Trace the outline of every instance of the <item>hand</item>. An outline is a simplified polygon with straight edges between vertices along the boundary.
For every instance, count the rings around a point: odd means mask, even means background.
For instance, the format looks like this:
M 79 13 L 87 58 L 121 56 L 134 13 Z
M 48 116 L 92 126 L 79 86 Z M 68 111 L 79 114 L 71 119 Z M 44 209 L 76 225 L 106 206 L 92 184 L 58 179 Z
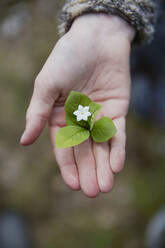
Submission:
M 73 189 L 77 190 L 81 188 L 84 193 L 89 197 L 95 197 L 100 192 L 107 192 L 111 190 L 113 186 L 113 174 L 119 172 L 123 167 L 125 156 L 125 118 L 129 104 L 130 86 L 129 58 L 130 54 L 130 44 L 134 35 L 134 30 L 124 21 L 116 16 L 101 14 L 88 14 L 77 18 L 74 22 L 69 32 L 59 40 L 35 81 L 34 91 L 27 113 L 27 119 L 25 131 L 21 139 L 21 145 L 30 145 L 38 138 L 48 121 L 50 130 L 50 135 L 54 153 L 65 183 Z M 99 103 L 103 106 L 98 117 L 107 116 L 112 118 L 117 128 L 117 133 L 109 142 L 103 143 L 94 143 L 90 139 L 79 145 L 73 148 L 61 149 L 57 149 L 55 145 L 55 140 L 56 134 L 59 128 L 65 125 L 64 103 L 71 90 L 82 92 L 87 95 L 94 101 Z

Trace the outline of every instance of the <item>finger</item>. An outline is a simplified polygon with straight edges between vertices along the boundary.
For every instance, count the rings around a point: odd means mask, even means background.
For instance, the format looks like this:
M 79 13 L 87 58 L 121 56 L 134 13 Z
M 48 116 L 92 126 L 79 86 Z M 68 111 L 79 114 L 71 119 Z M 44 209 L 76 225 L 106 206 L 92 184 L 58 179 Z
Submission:
M 92 143 L 90 139 L 88 139 L 88 140 L 79 145 L 75 147 L 74 146 L 74 151 L 77 167 L 78 167 L 79 177 L 81 188 L 85 194 L 86 195 L 89 197 L 95 197 L 97 196 L 99 192 L 99 188 L 97 180 L 96 169 L 95 161 L 92 149 Z
M 123 117 L 124 118 L 120 118 L 113 120 L 115 125 L 117 129 L 117 133 L 116 134 L 110 141 L 110 164 L 113 172 L 116 173 L 120 172 L 123 168 L 125 159 L 125 145 L 126 141 L 125 126 L 125 118 Z
M 98 143 L 94 142 L 93 148 L 94 150 L 94 154 L 96 163 L 97 171 L 97 178 L 99 186 L 101 192 L 108 192 L 112 189 L 113 185 L 113 173 L 110 166 L 109 150 L 109 144 L 108 142 L 102 143 Z
M 41 76 L 36 79 L 33 93 L 29 107 L 27 111 L 26 120 L 26 127 L 20 141 L 22 145 L 29 145 L 33 143 L 39 136 L 44 128 L 52 110 L 54 103 L 57 98 L 58 97 L 57 92 L 53 92 L 52 89 L 51 85 L 48 85 L 50 84 L 43 81 Z
M 55 155 L 56 160 L 59 166 L 61 174 L 63 178 L 65 183 L 70 187 L 75 190 L 79 190 L 80 189 L 80 185 L 79 181 L 78 172 L 75 162 L 73 151 L 73 148 L 60 149 L 56 148 L 55 143 L 56 138 L 56 134 L 59 129 L 59 127 L 57 126 L 54 126 L 50 127 L 50 132 L 51 142 L 53 147 L 53 151 Z

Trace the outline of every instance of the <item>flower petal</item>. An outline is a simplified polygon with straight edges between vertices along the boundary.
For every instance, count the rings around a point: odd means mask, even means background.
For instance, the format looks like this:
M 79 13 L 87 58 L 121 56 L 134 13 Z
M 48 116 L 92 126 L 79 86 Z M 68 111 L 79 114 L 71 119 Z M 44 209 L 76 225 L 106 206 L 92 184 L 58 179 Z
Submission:
M 91 113 L 89 112 L 86 113 L 87 116 L 91 116 Z
M 87 117 L 86 112 L 82 117 L 83 120 L 87 121 L 88 119 L 88 115 Z
M 89 110 L 89 106 L 85 106 L 84 108 L 84 112 L 88 112 Z
M 83 106 L 81 105 L 78 106 L 78 111 L 79 111 L 83 110 Z
M 83 119 L 81 114 L 77 115 L 77 121 L 81 121 Z
M 77 110 L 72 113 L 76 116 L 79 115 L 79 111 Z

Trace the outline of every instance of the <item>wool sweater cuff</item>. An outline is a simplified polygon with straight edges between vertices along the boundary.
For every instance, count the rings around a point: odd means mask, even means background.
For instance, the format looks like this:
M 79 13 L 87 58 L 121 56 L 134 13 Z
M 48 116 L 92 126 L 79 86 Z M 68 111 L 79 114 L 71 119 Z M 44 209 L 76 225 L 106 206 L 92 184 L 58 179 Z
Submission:
M 152 40 L 154 32 L 154 26 L 156 21 L 157 13 L 157 7 L 154 0 L 68 0 L 64 6 L 61 13 L 60 17 L 59 32 L 60 36 L 61 36 L 68 32 L 75 18 L 83 14 L 100 12 L 104 13 L 117 15 L 125 19 L 130 25 L 134 27 L 136 31 L 136 35 L 134 41 L 136 43 L 140 43 Z

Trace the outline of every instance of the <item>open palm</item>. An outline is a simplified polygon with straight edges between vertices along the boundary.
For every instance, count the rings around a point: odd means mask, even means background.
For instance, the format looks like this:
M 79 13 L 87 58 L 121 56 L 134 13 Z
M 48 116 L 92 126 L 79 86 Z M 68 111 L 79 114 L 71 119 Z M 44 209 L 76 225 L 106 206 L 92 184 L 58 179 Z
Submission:
M 27 122 L 26 129 L 21 141 L 22 145 L 28 145 L 32 143 L 37 139 L 44 127 L 47 121 L 49 122 L 50 134 L 53 150 L 63 178 L 67 185 L 76 190 L 81 189 L 88 197 L 94 197 L 100 192 L 107 192 L 111 190 L 113 185 L 113 174 L 118 172 L 122 169 L 125 157 L 125 118 L 129 104 L 130 82 L 129 66 L 130 40 L 126 37 L 119 34 L 115 35 L 109 35 L 105 28 L 104 33 L 104 40 L 102 34 L 94 39 L 94 34 L 87 29 L 83 32 L 77 32 L 77 26 L 79 26 L 78 30 L 82 31 L 84 23 L 80 20 L 75 22 L 69 32 L 59 40 L 42 69 L 36 80 L 34 91 L 30 105 L 27 112 Z M 65 120 L 64 106 L 65 101 L 71 90 L 79 91 L 87 95 L 94 101 L 100 103 L 102 107 L 98 117 L 107 116 L 113 120 L 117 128 L 117 133 L 109 142 L 101 143 L 94 142 L 90 139 L 73 148 L 59 149 L 55 147 L 56 134 L 59 128 L 66 125 Z M 83 19 L 83 17 L 77 19 Z

